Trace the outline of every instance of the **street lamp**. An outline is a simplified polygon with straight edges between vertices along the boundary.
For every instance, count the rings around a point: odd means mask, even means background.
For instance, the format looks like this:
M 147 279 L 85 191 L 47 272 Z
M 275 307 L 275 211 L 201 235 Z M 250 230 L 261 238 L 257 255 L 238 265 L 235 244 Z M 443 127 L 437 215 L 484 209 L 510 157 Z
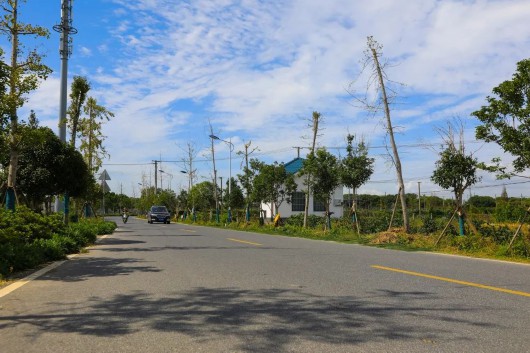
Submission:
M 188 189 L 187 204 L 188 204 L 190 197 L 191 199 L 191 195 L 190 193 L 193 186 L 193 179 L 194 171 L 190 171 L 190 172 L 183 170 L 179 171 L 184 174 L 188 174 L 189 179 L 188 182 Z M 192 211 L 191 209 L 192 215 L 192 221 L 195 222 L 196 220 L 196 215 L 195 211 L 194 202 L 192 202 Z M 184 219 L 186 219 L 186 217 L 187 209 L 185 210 Z
M 171 190 L 171 183 L 173 176 L 171 173 L 166 172 L 163 170 L 159 170 L 159 171 L 161 174 L 160 178 L 161 180 L 161 187 L 163 191 L 162 176 L 163 173 L 168 175 L 170 178 L 170 180 L 168 184 L 168 189 Z
M 229 172 L 228 193 L 228 223 L 230 223 L 232 218 L 231 211 L 231 155 L 234 148 L 234 146 L 232 142 L 231 144 L 231 139 L 228 141 L 222 139 L 215 135 L 210 135 L 208 136 L 212 139 L 219 140 L 228 144 L 230 149 L 229 162 Z

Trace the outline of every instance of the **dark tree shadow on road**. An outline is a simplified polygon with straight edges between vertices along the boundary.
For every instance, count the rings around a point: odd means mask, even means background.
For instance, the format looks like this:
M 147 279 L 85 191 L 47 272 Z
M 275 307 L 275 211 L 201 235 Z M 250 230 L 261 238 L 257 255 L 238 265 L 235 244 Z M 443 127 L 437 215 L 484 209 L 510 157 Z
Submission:
M 141 244 L 146 243 L 145 241 L 135 240 L 129 240 L 117 238 L 104 238 L 99 240 L 98 241 L 96 245 L 96 246 L 107 245 L 124 245 L 137 244 Z
M 97 258 L 77 258 L 71 261 L 69 265 L 51 271 L 37 280 L 52 280 L 70 282 L 82 281 L 94 277 L 104 277 L 126 275 L 136 272 L 160 272 L 161 270 L 156 267 L 143 265 L 135 265 L 145 262 L 140 260 L 131 258 L 121 259 L 101 257 Z
M 474 326 L 497 328 L 498 325 L 473 319 L 476 309 L 465 307 L 442 307 L 436 304 L 438 299 L 434 294 L 426 292 L 411 292 L 377 291 L 364 298 L 348 296 L 319 296 L 306 293 L 298 289 L 288 290 L 278 289 L 247 290 L 235 288 L 196 288 L 176 293 L 168 297 L 155 297 L 140 291 L 132 293 L 116 295 L 112 299 L 93 297 L 86 303 L 60 303 L 72 308 L 67 313 L 43 312 L 38 314 L 6 316 L 0 318 L 0 328 L 31 324 L 42 332 L 71 333 L 107 337 L 113 337 L 144 331 L 174 332 L 187 335 L 197 340 L 212 340 L 230 337 L 238 351 L 267 353 L 292 351 L 293 342 L 307 341 L 315 344 L 353 346 L 368 342 L 436 340 L 468 340 L 461 331 L 463 327 Z M 458 318 L 458 326 L 439 326 L 440 321 L 454 321 L 455 313 Z

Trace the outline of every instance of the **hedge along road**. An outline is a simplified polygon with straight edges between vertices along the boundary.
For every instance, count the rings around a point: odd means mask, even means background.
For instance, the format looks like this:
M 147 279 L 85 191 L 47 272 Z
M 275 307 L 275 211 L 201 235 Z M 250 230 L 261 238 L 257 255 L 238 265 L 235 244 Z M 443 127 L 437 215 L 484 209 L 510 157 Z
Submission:
M 121 224 L 115 233 L 103 239 L 89 251 L 65 262 L 0 299 L 0 351 L 4 353 L 19 352 L 354 352 L 527 352 L 530 344 L 530 266 L 526 265 L 417 252 L 406 252 L 296 238 L 292 238 L 178 224 L 148 224 L 143 220 L 130 218 L 128 224 Z

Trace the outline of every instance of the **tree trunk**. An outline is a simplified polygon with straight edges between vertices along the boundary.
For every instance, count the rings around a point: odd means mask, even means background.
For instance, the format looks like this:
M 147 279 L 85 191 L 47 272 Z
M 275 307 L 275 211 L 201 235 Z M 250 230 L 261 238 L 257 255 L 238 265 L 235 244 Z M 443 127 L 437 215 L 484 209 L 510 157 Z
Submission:
M 93 173 L 93 172 L 92 165 L 93 167 L 92 158 L 92 118 L 93 120 L 92 111 L 92 107 L 90 107 L 89 114 L 89 128 L 88 147 L 88 168 L 91 173 Z
M 409 226 L 405 193 L 404 181 L 403 181 L 401 164 L 394 136 L 390 113 L 389 105 L 384 82 L 381 68 L 378 59 L 376 48 L 371 45 L 370 46 L 373 58 L 375 64 L 380 85 L 384 108 L 387 124 L 387 128 L 393 153 L 393 158 L 396 169 L 400 196 L 403 216 L 403 223 L 405 232 L 409 233 Z
M 11 63 L 9 85 L 9 103 L 8 107 L 10 119 L 10 133 L 9 137 L 10 159 L 8 173 L 6 196 L 6 208 L 12 211 L 15 211 L 15 197 L 16 177 L 18 166 L 19 153 L 18 148 L 18 121 L 16 103 L 17 88 L 15 79 L 18 57 L 18 0 L 14 1 L 12 14 L 13 18 L 12 22 L 14 27 L 11 31 L 11 40 L 12 44 L 11 51 Z
M 457 205 L 457 211 L 459 227 L 459 234 L 462 236 L 466 235 L 465 234 L 465 229 L 464 225 L 465 221 L 465 215 L 463 207 L 463 193 L 464 191 L 460 192 L 455 193 Z
M 215 213 L 216 221 L 218 224 L 219 220 L 219 203 L 217 191 L 217 174 L 215 162 L 214 145 L 214 139 L 210 137 L 211 145 L 212 156 L 213 168 L 214 175 L 213 178 L 214 196 L 215 202 Z M 210 124 L 210 136 L 214 135 L 213 129 L 211 123 Z
M 307 229 L 307 223 L 309 208 L 310 188 L 310 184 L 311 176 L 308 172 L 306 179 L 307 187 L 305 197 L 304 219 L 303 223 L 303 227 Z M 310 153 L 313 156 L 316 144 L 316 137 L 317 137 L 320 114 L 317 112 L 313 112 L 313 138 Z

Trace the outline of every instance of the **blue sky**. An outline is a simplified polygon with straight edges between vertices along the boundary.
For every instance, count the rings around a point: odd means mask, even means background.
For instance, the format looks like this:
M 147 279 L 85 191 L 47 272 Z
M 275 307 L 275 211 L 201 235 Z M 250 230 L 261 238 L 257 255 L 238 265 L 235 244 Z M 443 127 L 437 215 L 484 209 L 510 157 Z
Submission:
M 115 118 L 104 126 L 105 144 L 110 155 L 104 166 L 112 178 L 109 184 L 112 190 L 138 196 L 141 182 L 153 184 L 154 170 L 151 160 L 162 160 L 163 187 L 170 185 L 177 192 L 188 185 L 186 175 L 181 173 L 188 143 L 196 149 L 197 182 L 211 178 L 213 168 L 210 162 L 208 120 L 212 124 L 215 134 L 233 142 L 232 175 L 239 173 L 241 158 L 235 154 L 249 141 L 258 149 L 252 156 L 268 161 L 287 162 L 296 156 L 295 146 L 309 146 L 308 120 L 313 111 L 319 111 L 324 117 L 318 143 L 336 154 L 343 153 L 347 132 L 364 137 L 376 162 L 374 175 L 360 192 L 381 194 L 397 192 L 395 172 L 384 156 L 385 131 L 382 125 L 383 113 L 369 114 L 358 106 L 348 91 L 366 92 L 369 78 L 362 68 L 367 36 L 372 36 L 383 45 L 384 58 L 388 61 L 387 76 L 401 84 L 392 112 L 408 192 L 416 193 L 419 180 L 424 194 L 451 197 L 429 180 L 442 141 L 436 130 L 457 116 L 465 122 L 467 150 L 485 162 L 499 155 L 507 165 L 511 161 L 495 145 L 479 143 L 474 138 L 475 121 L 469 113 L 479 109 L 494 86 L 511 77 L 519 60 L 528 58 L 530 43 L 530 2 L 523 0 L 476 1 L 426 0 L 392 1 L 311 0 L 271 1 L 249 0 L 75 0 L 72 22 L 79 32 L 73 36 L 73 52 L 69 62 L 69 86 L 74 75 L 85 75 L 92 84 L 91 95 L 115 114 Z M 19 116 L 24 117 L 33 108 L 42 124 L 57 130 L 60 74 L 59 34 L 50 30 L 60 19 L 60 0 L 29 0 L 20 8 L 23 20 L 49 28 L 51 38 L 37 42 L 37 48 L 47 55 L 45 61 L 55 72 L 30 97 Z M 484 173 L 482 182 L 470 190 L 474 194 L 499 196 L 503 183 Z M 218 172 L 225 178 L 229 176 L 229 150 L 227 144 L 218 141 L 215 145 Z M 525 179 L 505 181 L 509 196 L 530 195 L 528 184 L 514 184 Z

